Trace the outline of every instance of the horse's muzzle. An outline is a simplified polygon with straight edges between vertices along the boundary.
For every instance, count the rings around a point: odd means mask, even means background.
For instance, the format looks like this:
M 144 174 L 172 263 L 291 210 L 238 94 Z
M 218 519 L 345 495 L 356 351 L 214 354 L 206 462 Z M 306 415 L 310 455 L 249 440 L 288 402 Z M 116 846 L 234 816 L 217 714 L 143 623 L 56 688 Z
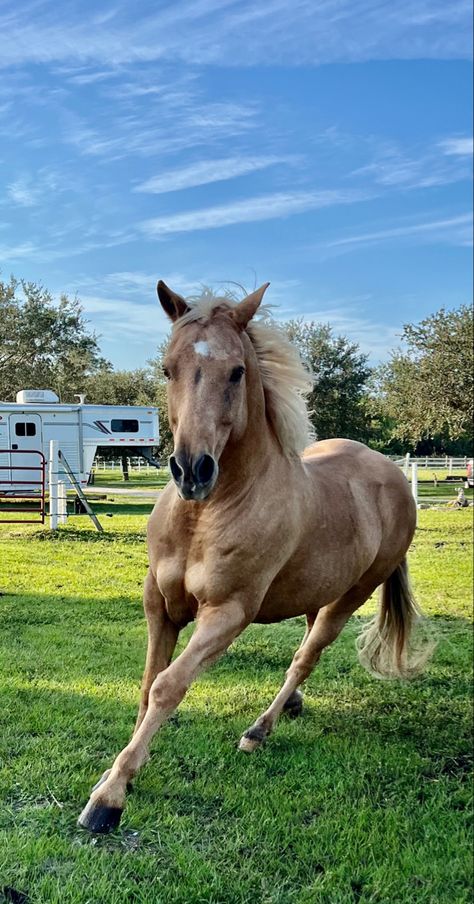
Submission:
M 210 454 L 202 454 L 195 458 L 180 450 L 170 456 L 169 463 L 172 476 L 182 498 L 186 500 L 201 501 L 205 500 L 212 490 L 216 482 L 218 474 L 218 464 Z

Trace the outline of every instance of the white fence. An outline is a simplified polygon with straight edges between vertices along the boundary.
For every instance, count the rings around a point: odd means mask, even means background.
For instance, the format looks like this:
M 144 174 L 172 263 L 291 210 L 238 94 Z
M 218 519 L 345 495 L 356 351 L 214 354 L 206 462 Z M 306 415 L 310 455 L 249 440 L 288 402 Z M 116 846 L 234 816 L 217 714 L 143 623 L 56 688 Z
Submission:
M 450 475 L 457 470 L 466 470 L 469 459 L 470 460 L 468 456 L 460 457 L 454 457 L 446 456 L 433 458 L 427 457 L 414 456 L 408 453 L 404 457 L 394 459 L 390 456 L 395 463 L 406 469 L 406 474 L 412 462 L 416 462 L 419 469 L 440 470 L 447 470 Z
M 93 470 L 97 472 L 112 470 L 122 471 L 122 458 L 112 459 L 104 459 L 97 455 L 94 461 Z M 129 470 L 135 470 L 142 473 L 149 474 L 156 473 L 156 468 L 139 456 L 127 456 Z
M 426 457 L 416 457 L 408 453 L 402 458 L 396 459 L 390 456 L 394 463 L 403 469 L 405 476 L 411 485 L 411 491 L 417 505 L 419 501 L 418 494 L 418 473 L 420 469 L 431 470 L 436 478 L 436 472 L 448 471 L 448 478 L 456 472 L 462 472 L 458 477 L 453 475 L 453 481 L 466 476 L 468 463 L 471 459 L 466 456 L 462 457 L 452 457 L 446 456 L 434 458 Z M 437 486 L 437 479 L 433 481 Z

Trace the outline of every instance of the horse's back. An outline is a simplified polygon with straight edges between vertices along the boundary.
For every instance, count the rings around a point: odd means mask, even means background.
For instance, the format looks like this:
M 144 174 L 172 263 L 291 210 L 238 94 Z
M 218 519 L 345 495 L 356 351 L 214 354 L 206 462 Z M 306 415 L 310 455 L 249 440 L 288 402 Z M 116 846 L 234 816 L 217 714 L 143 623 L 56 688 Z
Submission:
M 346 439 L 335 438 L 315 442 L 304 450 L 302 457 L 304 465 L 310 474 L 317 474 L 329 478 L 331 482 L 341 482 L 341 478 L 361 479 L 370 483 L 381 483 L 394 484 L 398 486 L 402 494 L 410 496 L 409 486 L 400 468 L 380 453 L 357 441 Z

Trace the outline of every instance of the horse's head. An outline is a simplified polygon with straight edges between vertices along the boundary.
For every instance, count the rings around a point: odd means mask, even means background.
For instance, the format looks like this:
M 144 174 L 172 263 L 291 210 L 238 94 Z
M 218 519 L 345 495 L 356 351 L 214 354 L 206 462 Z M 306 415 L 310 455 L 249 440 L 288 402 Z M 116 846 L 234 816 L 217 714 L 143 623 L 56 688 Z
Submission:
M 168 382 L 168 398 L 169 420 L 174 439 L 174 451 L 170 458 L 171 473 L 181 497 L 187 500 L 204 501 L 215 487 L 219 471 L 219 459 L 230 438 L 237 440 L 243 436 L 247 425 L 246 355 L 242 333 L 258 308 L 268 284 L 255 291 L 238 304 L 231 305 L 225 301 L 212 305 L 207 316 L 187 305 L 186 301 L 160 281 L 157 286 L 158 296 L 163 309 L 174 324 L 169 348 L 164 361 L 164 372 Z

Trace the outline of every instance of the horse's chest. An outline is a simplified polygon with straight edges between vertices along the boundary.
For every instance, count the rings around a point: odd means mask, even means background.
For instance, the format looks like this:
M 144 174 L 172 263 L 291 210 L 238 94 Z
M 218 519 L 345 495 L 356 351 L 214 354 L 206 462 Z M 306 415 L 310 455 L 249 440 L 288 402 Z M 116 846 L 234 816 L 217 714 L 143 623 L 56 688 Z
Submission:
M 156 578 L 158 586 L 165 600 L 166 607 L 171 619 L 177 623 L 187 622 L 194 618 L 199 604 L 205 602 L 208 596 L 209 570 L 202 561 L 191 558 L 188 554 L 188 557 L 175 556 L 162 559 L 157 567 Z
M 157 568 L 156 577 L 158 587 L 165 601 L 166 608 L 171 620 L 177 624 L 185 624 L 195 617 L 197 609 L 197 599 L 189 591 L 186 585 L 186 565 L 182 559 L 173 557 L 161 560 Z

